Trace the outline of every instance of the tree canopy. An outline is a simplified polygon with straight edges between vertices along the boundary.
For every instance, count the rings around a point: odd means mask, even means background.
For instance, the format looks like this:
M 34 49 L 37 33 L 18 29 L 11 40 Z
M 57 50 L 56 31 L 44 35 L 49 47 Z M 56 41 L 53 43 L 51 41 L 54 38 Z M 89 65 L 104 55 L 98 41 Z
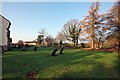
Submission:
M 78 20 L 71 20 L 67 22 L 64 26 L 62 32 L 63 30 L 64 35 L 65 35 L 67 40 L 74 43 L 74 46 L 78 45 L 78 40 L 81 29 L 80 28 L 80 24 Z

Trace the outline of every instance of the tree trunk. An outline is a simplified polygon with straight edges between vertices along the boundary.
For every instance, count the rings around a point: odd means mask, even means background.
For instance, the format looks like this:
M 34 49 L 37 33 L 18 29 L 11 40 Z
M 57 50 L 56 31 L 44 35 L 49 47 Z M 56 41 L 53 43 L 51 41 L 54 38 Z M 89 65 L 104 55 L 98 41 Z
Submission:
M 74 48 L 75 46 L 75 40 L 74 42 Z
M 118 36 L 118 49 L 117 47 L 118 54 L 119 59 L 120 57 L 120 38 Z
M 118 45 L 118 58 L 120 58 L 120 42 Z
M 98 46 L 96 47 L 100 48 L 100 42 L 98 42 Z
M 118 56 L 120 59 L 120 6 L 118 6 L 118 35 L 119 33 L 118 38 Z M 120 0 L 118 3 L 119 5 Z
M 77 37 L 77 41 L 76 44 L 78 48 L 78 39 Z
M 94 26 L 94 15 L 93 13 L 92 24 L 92 36 L 91 34 L 92 38 L 92 49 L 96 48 L 95 47 L 95 42 L 94 37 L 95 39 L 95 34 L 94 29 L 95 31 Z
M 101 47 L 99 48 L 103 48 L 104 42 L 101 42 Z

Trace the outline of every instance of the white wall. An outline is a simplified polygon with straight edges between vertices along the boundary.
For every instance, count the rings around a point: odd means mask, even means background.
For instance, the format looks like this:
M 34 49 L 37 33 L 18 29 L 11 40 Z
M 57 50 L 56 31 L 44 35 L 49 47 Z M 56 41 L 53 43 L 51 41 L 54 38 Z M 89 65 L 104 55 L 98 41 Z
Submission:
M 7 39 L 6 28 L 8 27 L 9 23 L 10 22 L 1 16 L 0 17 L 0 45 L 7 45 Z

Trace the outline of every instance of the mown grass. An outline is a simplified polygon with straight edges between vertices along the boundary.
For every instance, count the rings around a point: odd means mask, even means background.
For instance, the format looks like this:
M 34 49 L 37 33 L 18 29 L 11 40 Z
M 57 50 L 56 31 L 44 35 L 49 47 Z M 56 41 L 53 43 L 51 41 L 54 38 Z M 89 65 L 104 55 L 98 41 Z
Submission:
M 38 51 L 31 51 L 33 50 L 33 46 L 26 51 L 20 51 L 17 49 L 12 50 L 14 51 L 7 52 L 6 51 L 4 55 L 2 55 L 2 73 L 3 78 L 24 78 L 27 72 L 38 69 L 39 74 L 36 76 L 39 78 L 118 78 L 118 75 L 119 61 L 117 57 L 117 54 L 113 52 L 111 53 L 107 52 L 89 51 L 91 50 L 87 51 L 78 49 L 66 49 L 64 50 L 64 54 L 62 55 L 54 56 L 56 57 L 49 56 L 51 53 L 53 49 L 52 47 L 42 48 L 38 48 Z M 57 53 L 58 54 L 59 50 Z

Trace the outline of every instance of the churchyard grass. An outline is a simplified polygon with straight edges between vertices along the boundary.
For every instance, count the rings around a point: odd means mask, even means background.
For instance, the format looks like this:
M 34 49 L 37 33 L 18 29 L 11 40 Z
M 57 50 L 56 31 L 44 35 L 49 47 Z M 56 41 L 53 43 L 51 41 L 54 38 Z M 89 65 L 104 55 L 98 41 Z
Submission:
M 118 78 L 118 64 L 120 63 L 117 57 L 117 53 L 113 52 L 104 52 L 88 50 L 72 49 L 66 49 L 62 52 L 64 53 L 63 55 L 59 55 L 60 48 L 57 52 L 58 56 L 50 56 L 54 48 L 52 47 L 46 47 L 48 48 L 41 47 L 41 49 L 39 46 L 37 51 L 33 51 L 33 47 L 29 47 L 26 51 L 21 51 L 18 49 L 17 48 L 12 50 L 13 51 L 5 52 L 6 53 L 2 55 L 2 77 L 5 78 L 25 78 L 26 73 L 30 71 L 37 70 L 38 70 L 38 73 L 37 78 Z

